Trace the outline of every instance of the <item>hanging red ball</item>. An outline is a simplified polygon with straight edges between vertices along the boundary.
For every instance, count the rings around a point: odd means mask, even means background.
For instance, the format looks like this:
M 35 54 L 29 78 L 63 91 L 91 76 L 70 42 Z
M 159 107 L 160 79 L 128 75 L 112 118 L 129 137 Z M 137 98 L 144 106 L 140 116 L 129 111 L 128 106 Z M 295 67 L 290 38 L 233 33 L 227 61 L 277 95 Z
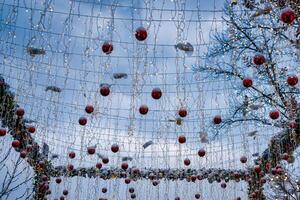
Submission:
M 107 192 L 107 188 L 102 188 L 102 193 L 106 193 Z
M 198 154 L 200 157 L 204 157 L 206 153 L 206 152 L 204 149 L 200 149 L 198 152 Z
M 90 114 L 91 113 L 95 110 L 94 109 L 93 105 L 87 104 L 89 105 L 86 105 L 85 109 L 86 113 Z
M 22 108 L 17 108 L 16 110 L 16 114 L 18 117 L 22 117 L 25 113 L 25 110 Z
M 19 140 L 15 140 L 13 141 L 12 142 L 12 147 L 16 148 L 20 147 L 21 144 Z
M 187 110 L 185 108 L 181 108 L 178 112 L 178 115 L 183 118 L 184 117 L 188 116 L 187 115 Z
M 184 164 L 187 166 L 189 166 L 191 162 L 187 157 L 184 161 Z
M 181 145 L 182 144 L 186 142 L 186 137 L 183 135 L 182 135 L 178 137 L 178 141 Z
M 87 150 L 88 154 L 92 155 L 95 154 L 96 150 L 95 147 L 88 147 Z
M 104 158 L 102 158 L 102 162 L 105 164 L 109 163 L 109 159 L 106 157 Z
M 27 152 L 24 150 L 20 152 L 20 156 L 21 158 L 25 158 L 27 156 Z
M 196 193 L 198 194 L 195 194 L 195 198 L 198 199 L 200 199 L 200 194 Z
M 7 131 L 5 128 L 0 128 L 0 136 L 2 137 L 6 135 Z
M 242 156 L 240 159 L 241 164 L 242 163 L 246 163 L 247 161 L 247 157 L 246 156 Z
M 132 188 L 129 188 L 129 193 L 134 193 L 134 188 L 130 187 Z
M 129 184 L 131 181 L 131 179 L 127 178 L 124 180 L 125 184 Z
M 278 119 L 280 115 L 279 111 L 275 110 L 274 110 L 269 113 L 269 117 L 274 120 Z
M 75 152 L 73 152 L 73 151 L 69 153 L 69 158 L 73 159 L 73 157 L 74 159 L 76 155 Z
M 103 96 L 108 96 L 110 93 L 110 89 L 108 85 L 103 85 L 100 89 L 100 94 Z
M 243 81 L 243 83 L 244 87 L 248 88 L 252 86 L 253 84 L 253 83 L 252 79 L 248 78 L 244 78 Z
M 129 165 L 127 165 L 129 164 L 125 162 L 121 164 L 121 168 L 124 170 L 127 170 Z
M 147 105 L 141 105 L 139 109 L 140 114 L 145 115 L 148 113 L 149 109 Z
M 292 24 L 294 21 L 296 16 L 294 11 L 293 10 L 289 8 L 286 8 L 282 10 L 280 18 L 282 22 L 289 24 Z
M 68 190 L 63 190 L 63 195 L 67 196 L 68 194 Z
M 109 54 L 112 53 L 113 49 L 113 47 L 112 43 L 108 42 L 104 42 L 102 46 L 102 50 L 105 54 Z
M 256 55 L 255 55 L 253 59 L 253 63 L 256 65 L 261 65 L 265 63 L 266 61 L 265 57 L 263 55 L 259 54 L 258 54 Z
M 213 119 L 214 124 L 220 124 L 222 121 L 222 119 L 220 115 L 216 115 Z
M 87 123 L 87 118 L 83 117 L 80 117 L 78 121 L 81 126 L 85 126 Z
M 288 85 L 293 86 L 297 85 L 298 83 L 298 77 L 295 75 L 290 75 L 292 76 L 288 76 L 287 81 Z
M 33 126 L 29 126 L 27 129 L 29 133 L 34 133 L 36 130 L 37 129 Z
M 261 167 L 259 165 L 255 165 L 254 168 L 254 170 L 258 175 L 261 171 Z
M 111 147 L 111 151 L 114 153 L 117 153 L 119 150 L 119 146 L 117 144 L 113 144 Z
M 227 186 L 227 184 L 223 182 L 222 184 L 221 182 L 221 186 L 224 190 Z
M 67 167 L 68 171 L 73 171 L 74 167 L 72 164 L 68 164 Z
M 96 162 L 96 167 L 97 169 L 101 169 L 102 167 L 102 165 L 99 161 L 97 164 Z
M 154 88 L 152 91 L 151 96 L 152 94 L 152 98 L 157 100 L 161 98 L 162 94 L 162 93 L 160 89 L 161 88 Z
M 60 178 L 56 178 L 55 182 L 58 184 L 60 184 L 62 181 L 62 179 Z
M 144 27 L 140 27 L 136 29 L 135 34 L 136 39 L 140 41 L 144 41 L 147 37 L 148 33 L 147 35 L 147 31 Z
M 31 152 L 33 150 L 33 146 L 31 145 L 27 145 L 26 147 L 26 151 L 29 152 Z
M 136 194 L 131 194 L 130 198 L 131 196 L 131 199 L 135 199 L 136 198 Z
M 282 155 L 282 159 L 287 161 L 289 158 L 289 154 L 287 153 L 283 153 Z

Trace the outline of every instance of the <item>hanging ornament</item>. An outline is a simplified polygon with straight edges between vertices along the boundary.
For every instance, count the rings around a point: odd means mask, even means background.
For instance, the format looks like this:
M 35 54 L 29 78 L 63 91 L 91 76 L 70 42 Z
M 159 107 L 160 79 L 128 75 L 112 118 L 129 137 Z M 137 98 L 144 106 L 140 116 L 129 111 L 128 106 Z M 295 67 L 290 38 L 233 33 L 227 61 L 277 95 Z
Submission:
M 100 89 L 100 94 L 103 96 L 108 96 L 110 93 L 110 88 L 108 84 L 103 84 Z
M 90 114 L 91 113 L 95 110 L 94 109 L 93 105 L 88 104 L 85 108 L 86 113 Z
M 16 114 L 18 117 L 22 117 L 25 113 L 25 110 L 22 108 L 17 108 L 16 113 Z
M 132 188 L 129 188 L 129 191 L 128 189 L 129 193 L 134 193 L 134 188 L 130 187 Z
M 26 159 L 27 154 L 28 153 L 24 150 L 20 152 L 20 157 L 24 159 L 25 157 Z
M 186 142 L 186 137 L 183 135 L 182 135 L 178 137 L 178 141 L 181 145 L 182 144 Z
M 282 10 L 280 18 L 282 22 L 289 24 L 292 24 L 294 22 L 295 18 L 295 13 L 292 9 L 288 8 L 286 8 Z
M 255 165 L 253 169 L 254 169 L 254 173 L 255 171 L 258 175 L 261 171 L 261 167 L 259 165 Z
M 198 152 L 198 154 L 200 157 L 204 157 L 206 153 L 206 152 L 204 149 L 200 149 Z
M 279 111 L 275 110 L 274 110 L 269 113 L 269 117 L 274 120 L 278 119 L 280 115 Z
M 227 186 L 227 185 L 224 181 L 222 184 L 221 182 L 221 186 L 224 190 Z
M 159 89 L 161 88 L 155 88 L 153 89 L 151 94 L 153 99 L 157 100 L 161 98 L 162 94 L 161 90 Z
M 240 158 L 240 162 L 244 164 L 245 163 L 247 162 L 247 157 L 245 156 L 243 156 Z
M 128 168 L 128 163 L 125 162 L 121 164 L 121 168 L 124 170 L 127 170 Z
M 293 86 L 297 85 L 298 81 L 298 77 L 295 75 L 290 75 L 289 77 L 288 75 L 287 81 L 288 85 Z
M 243 83 L 244 87 L 248 88 L 252 86 L 253 82 L 252 79 L 248 78 L 244 78 L 243 81 Z
M 80 117 L 78 121 L 81 126 L 85 126 L 87 123 L 87 118 L 85 117 Z
M 5 136 L 7 132 L 5 128 L 0 128 L 0 137 L 1 137 Z
M 178 115 L 183 118 L 187 116 L 187 110 L 184 108 L 180 108 L 179 112 L 178 110 Z
M 145 115 L 147 114 L 149 110 L 147 105 L 141 105 L 139 109 L 140 114 Z
M 88 155 L 89 154 L 91 155 L 95 154 L 96 150 L 96 147 L 95 146 L 91 146 L 87 148 Z
M 35 133 L 36 129 L 34 126 L 29 126 L 27 129 L 29 133 Z
M 187 157 L 184 161 L 184 164 L 187 166 L 189 166 L 191 162 Z
M 21 144 L 19 140 L 14 140 L 14 142 L 13 140 L 11 144 L 12 146 L 12 147 L 16 148 L 20 147 Z
M 220 115 L 216 115 L 213 119 L 214 124 L 220 124 L 222 121 L 222 119 Z
M 106 41 L 106 43 L 105 41 L 102 46 L 102 50 L 106 55 L 107 53 L 107 55 L 112 53 L 113 49 L 113 46 L 111 42 Z
M 136 39 L 140 41 L 144 41 L 147 37 L 147 34 L 148 36 L 146 29 L 144 27 L 140 27 L 136 29 L 135 34 Z
M 75 152 L 73 152 L 73 151 L 69 153 L 69 158 L 74 159 L 76 155 Z
M 255 55 L 253 59 L 253 63 L 256 65 L 261 65 L 265 63 L 266 61 L 265 57 L 261 54 L 256 54 L 258 55 Z
M 97 164 L 96 162 L 96 167 L 97 169 L 101 169 L 102 167 L 102 165 L 99 161 Z
M 63 190 L 63 195 L 67 196 L 68 194 L 68 190 Z
M 117 153 L 119 150 L 119 146 L 117 144 L 113 144 L 111 147 L 111 151 L 114 153 Z
M 109 158 L 105 157 L 103 159 L 102 157 L 102 162 L 105 164 L 109 163 Z

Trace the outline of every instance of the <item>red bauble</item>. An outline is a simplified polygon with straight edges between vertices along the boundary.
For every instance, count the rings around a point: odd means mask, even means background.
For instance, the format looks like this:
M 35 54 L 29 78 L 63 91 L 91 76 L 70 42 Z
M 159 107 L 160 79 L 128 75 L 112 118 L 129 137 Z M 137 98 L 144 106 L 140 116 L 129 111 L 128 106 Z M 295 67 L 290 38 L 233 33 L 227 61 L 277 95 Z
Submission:
M 127 178 L 123 181 L 127 184 L 129 184 L 131 181 L 131 179 Z
M 111 147 L 111 151 L 114 153 L 117 153 L 119 150 L 119 146 L 117 144 L 113 144 Z
M 16 148 L 20 147 L 21 144 L 19 140 L 15 140 L 13 141 L 12 142 L 12 147 Z
M 187 110 L 185 108 L 181 108 L 178 112 L 178 115 L 183 118 L 184 117 L 188 116 L 187 115 Z
M 33 150 L 33 146 L 31 145 L 27 145 L 26 147 L 26 151 L 29 152 L 31 152 Z
M 200 194 L 195 194 L 195 198 L 198 199 L 200 199 Z
M 55 180 L 57 184 L 59 184 L 63 181 L 62 180 L 61 178 L 56 178 L 56 180 Z
M 135 199 L 136 198 L 136 194 L 131 194 L 130 198 L 131 196 L 131 199 Z
M 281 18 L 280 16 L 281 21 L 288 24 L 292 24 L 294 22 L 295 18 L 295 13 L 292 9 L 288 8 L 284 9 L 283 9 L 281 13 Z
M 200 157 L 204 157 L 206 153 L 206 152 L 204 149 L 200 149 L 198 152 L 198 154 Z
M 102 162 L 105 164 L 109 163 L 109 159 L 106 157 L 102 159 Z
M 68 164 L 67 167 L 68 171 L 73 171 L 74 167 L 72 164 Z
M 60 196 L 59 200 L 60 199 L 61 200 L 65 200 L 65 197 L 64 196 Z
M 282 159 L 287 161 L 289 158 L 289 154 L 288 153 L 284 153 L 283 155 L 282 153 Z
M 102 165 L 99 161 L 97 164 L 96 162 L 96 167 L 97 169 L 101 169 L 102 167 Z
M 132 188 L 129 188 L 129 193 L 134 193 L 134 188 L 130 187 Z
M 106 193 L 107 192 L 107 188 L 102 188 L 102 193 Z
M 149 110 L 147 105 L 141 105 L 139 109 L 140 114 L 145 115 L 147 114 Z
M 88 147 L 87 150 L 88 154 L 92 155 L 95 154 L 96 150 L 96 148 L 94 147 Z
M 269 114 L 269 117 L 274 120 L 278 119 L 280 115 L 279 111 L 275 110 L 273 112 L 272 110 Z
M 113 47 L 112 43 L 108 42 L 104 42 L 102 46 L 102 50 L 105 54 L 109 54 L 112 53 L 113 49 Z
M 186 142 L 186 137 L 183 135 L 182 135 L 178 137 L 178 140 L 180 144 L 182 144 Z
M 258 54 L 256 55 L 255 55 L 253 59 L 253 63 L 256 65 L 261 65 L 265 63 L 266 61 L 265 57 L 263 55 L 259 54 Z
M 20 117 L 21 117 L 25 114 L 25 110 L 22 108 L 17 108 L 16 111 L 16 115 Z
M 222 121 L 222 119 L 220 115 L 218 115 L 214 117 L 213 120 L 214 124 L 220 124 Z
M 123 170 L 127 170 L 128 168 L 128 163 L 123 163 L 122 162 L 121 167 Z
M 292 76 L 288 76 L 287 81 L 288 85 L 293 86 L 297 85 L 298 81 L 298 77 L 295 75 L 290 75 Z
M 152 97 L 152 98 L 157 100 L 161 98 L 162 94 L 161 90 L 159 89 L 161 88 L 154 88 L 152 91 L 152 95 L 151 93 Z
M 240 159 L 241 164 L 242 163 L 246 163 L 247 161 L 247 157 L 246 156 L 242 156 Z
M 80 117 L 78 121 L 80 125 L 84 126 L 85 125 L 87 124 L 87 118 L 84 117 Z
M 110 89 L 108 85 L 103 85 L 100 89 L 100 94 L 103 96 L 108 96 L 110 93 Z
M 189 166 L 191 162 L 187 157 L 184 161 L 184 164 L 187 166 Z
M 258 175 L 261 171 L 261 167 L 259 165 L 255 165 L 254 168 L 254 170 Z
M 74 159 L 76 155 L 75 152 L 73 152 L 73 151 L 69 153 L 69 158 L 73 159 L 73 157 Z
M 0 135 L 1 137 L 6 135 L 7 131 L 5 128 L 0 128 Z
M 91 113 L 95 110 L 94 109 L 93 105 L 87 104 L 89 105 L 86 105 L 85 109 L 86 113 L 90 114 Z
M 68 194 L 68 190 L 63 190 L 63 195 L 67 196 Z
M 297 124 L 295 120 L 291 120 L 288 124 L 291 129 L 293 129 L 297 128 Z
M 144 27 L 140 27 L 136 29 L 135 35 L 136 39 L 140 41 L 144 41 L 147 37 L 147 34 L 148 36 L 146 29 Z
M 21 158 L 25 158 L 27 156 L 27 152 L 24 150 L 20 152 L 20 156 Z
M 228 187 L 227 186 L 227 184 L 223 182 L 222 184 L 221 182 L 221 187 L 224 188 Z
M 153 186 L 157 186 L 159 183 L 159 181 L 156 181 L 156 180 L 152 182 L 152 184 Z
M 244 88 L 245 87 L 247 88 L 250 87 L 254 84 L 253 83 L 252 79 L 248 78 L 244 78 L 243 81 Z
M 44 181 L 45 182 L 49 180 L 47 176 L 45 175 L 42 176 L 42 181 Z
M 34 133 L 36 130 L 37 129 L 33 126 L 29 126 L 27 129 L 29 133 Z

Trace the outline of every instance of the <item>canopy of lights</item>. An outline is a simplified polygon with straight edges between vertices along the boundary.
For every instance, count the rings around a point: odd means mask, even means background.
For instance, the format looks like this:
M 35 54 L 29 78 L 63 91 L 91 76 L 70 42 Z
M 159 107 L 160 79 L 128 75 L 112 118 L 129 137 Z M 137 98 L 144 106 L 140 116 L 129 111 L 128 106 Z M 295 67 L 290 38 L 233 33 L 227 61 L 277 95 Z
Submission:
M 0 0 L 0 128 L 0 146 L 9 146 L 30 169 L 27 173 L 32 176 L 31 185 L 31 199 L 113 200 L 134 199 L 189 200 L 193 199 L 214 200 L 233 200 L 300 199 L 299 165 L 297 148 L 300 142 L 299 93 L 298 85 L 300 38 L 300 1 L 293 0 L 117 0 Z

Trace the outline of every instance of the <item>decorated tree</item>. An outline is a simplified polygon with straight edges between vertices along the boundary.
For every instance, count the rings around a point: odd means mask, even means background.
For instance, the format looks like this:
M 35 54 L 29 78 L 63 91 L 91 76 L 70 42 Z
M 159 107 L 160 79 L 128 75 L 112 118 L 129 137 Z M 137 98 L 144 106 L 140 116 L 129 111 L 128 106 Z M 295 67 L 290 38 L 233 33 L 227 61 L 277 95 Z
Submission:
M 253 127 L 264 126 L 270 126 L 274 130 L 279 131 L 270 140 L 269 146 L 258 158 L 254 160 L 254 167 L 252 171 L 250 168 L 251 179 L 249 183 L 249 199 L 265 199 L 262 189 L 267 178 L 281 180 L 290 180 L 290 178 L 284 178 L 284 171 L 281 160 L 283 159 L 290 163 L 294 162 L 294 150 L 298 147 L 299 143 L 299 98 L 298 79 L 297 75 L 299 71 L 299 27 L 298 14 L 299 2 L 293 1 L 231 1 L 226 4 L 225 9 L 226 14 L 224 18 L 227 24 L 226 30 L 215 35 L 216 44 L 211 47 L 207 56 L 207 64 L 193 67 L 195 71 L 200 73 L 207 78 L 216 78 L 223 77 L 233 80 L 236 91 L 236 95 L 231 99 L 233 107 L 229 115 L 224 117 L 215 124 L 219 124 L 218 131 L 216 135 L 221 134 L 223 127 L 238 123 L 252 123 Z M 275 187 L 279 190 L 284 187 Z M 286 190 L 282 192 L 287 194 Z

